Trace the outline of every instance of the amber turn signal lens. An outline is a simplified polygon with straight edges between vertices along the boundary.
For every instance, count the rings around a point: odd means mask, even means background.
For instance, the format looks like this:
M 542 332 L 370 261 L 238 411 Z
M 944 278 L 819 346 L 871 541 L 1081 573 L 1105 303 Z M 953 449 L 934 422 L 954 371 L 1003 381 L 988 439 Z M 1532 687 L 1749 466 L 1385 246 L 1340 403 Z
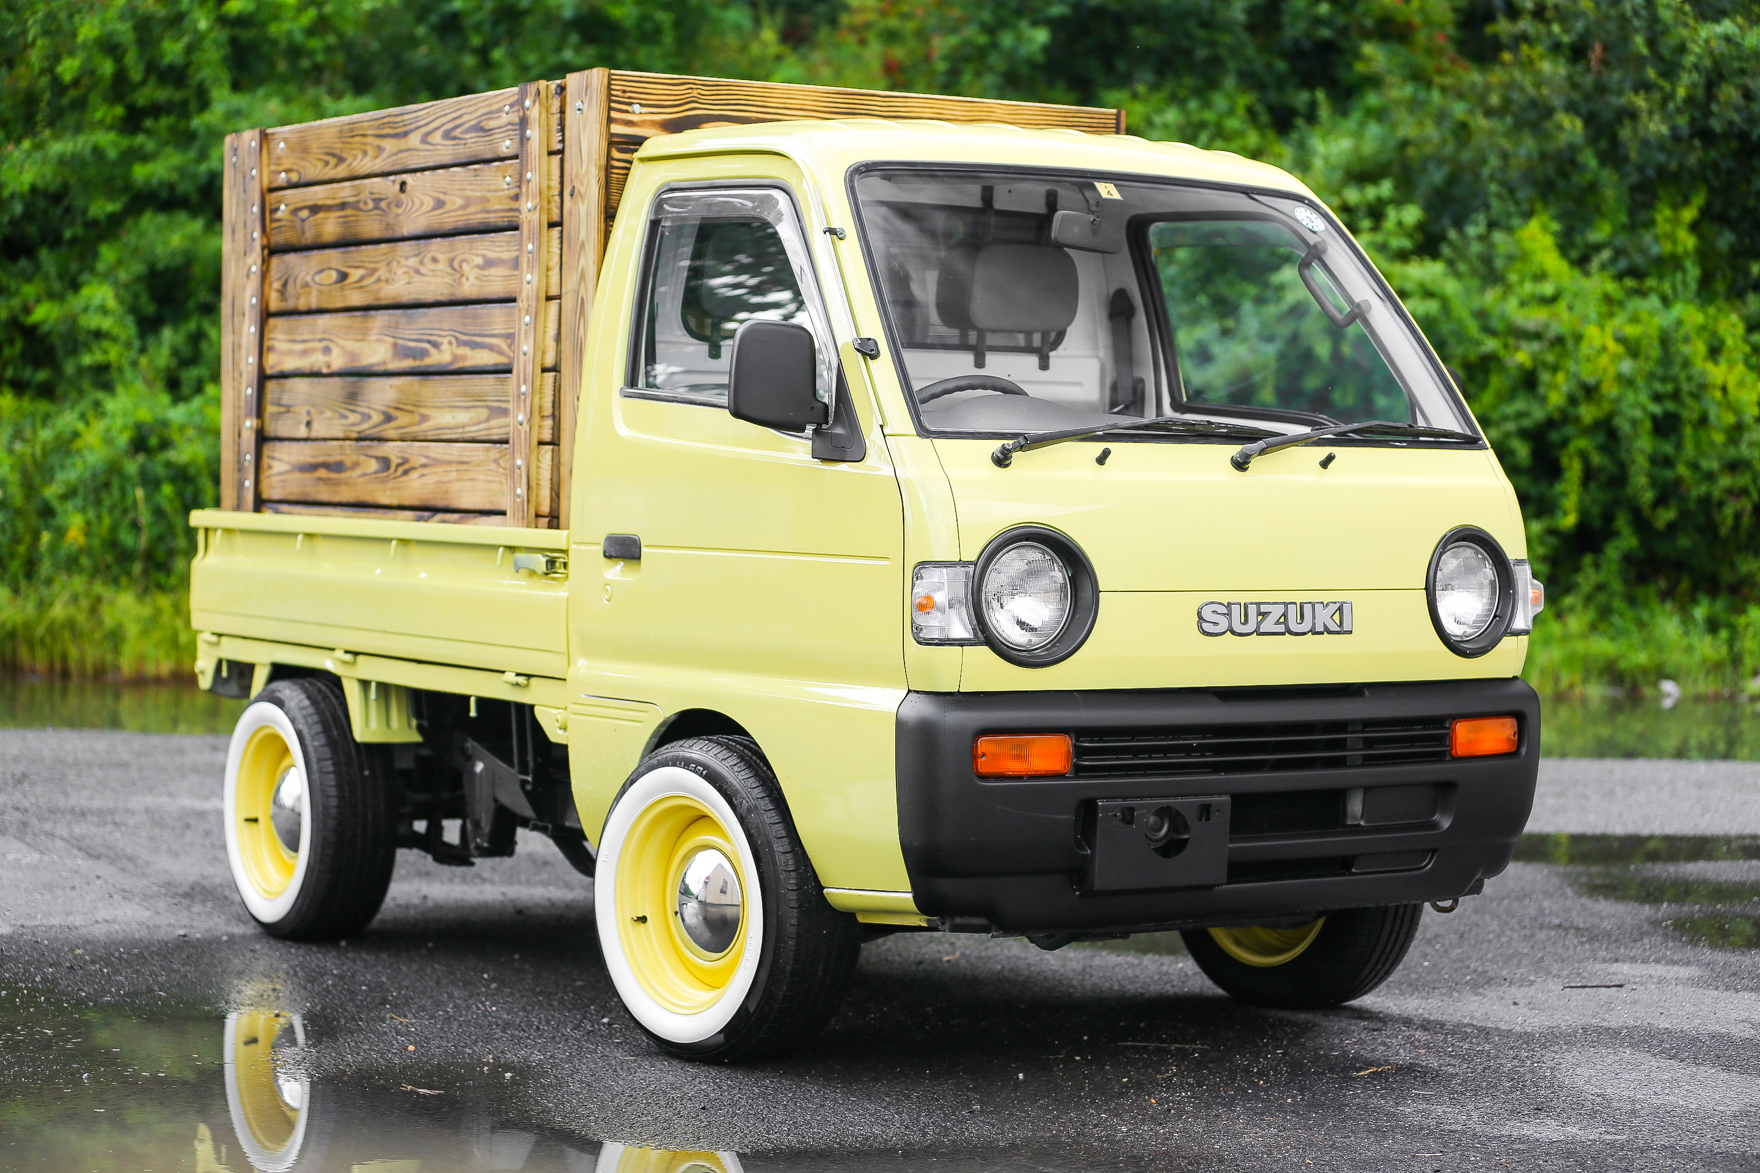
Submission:
M 1517 719 L 1511 716 L 1456 719 L 1451 726 L 1450 752 L 1453 757 L 1491 756 L 1515 753 L 1519 747 L 1519 729 Z
M 1071 738 L 1064 734 L 1033 734 L 1029 735 L 990 735 L 976 738 L 973 749 L 973 768 L 976 775 L 982 777 L 1012 777 L 1057 776 L 1068 774 L 1072 766 L 1073 748 Z

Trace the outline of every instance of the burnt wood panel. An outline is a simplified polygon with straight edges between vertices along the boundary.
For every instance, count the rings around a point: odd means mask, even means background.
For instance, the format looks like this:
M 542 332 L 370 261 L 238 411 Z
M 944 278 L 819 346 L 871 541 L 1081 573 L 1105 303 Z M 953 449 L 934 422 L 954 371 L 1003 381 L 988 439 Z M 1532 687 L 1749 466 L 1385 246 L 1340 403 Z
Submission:
M 516 347 L 515 330 L 518 312 L 515 302 L 407 309 L 387 309 L 273 317 L 268 320 L 263 368 L 269 376 L 511 371 Z M 543 370 L 556 368 L 558 309 L 554 299 L 544 303 L 540 358 Z
M 501 526 L 506 524 L 502 513 L 425 510 L 409 510 L 378 507 L 311 504 L 273 501 L 263 504 L 263 512 L 282 514 L 357 517 L 384 520 L 452 523 L 456 524 Z
M 261 167 L 263 131 L 253 130 L 228 136 L 224 150 L 222 306 L 222 508 L 255 511 L 259 497 L 260 392 L 264 369 L 264 271 L 268 255 L 265 219 L 265 190 Z
M 1063 128 L 1098 134 L 1124 133 L 1121 110 L 996 100 L 616 71 L 609 73 L 608 130 L 611 142 L 607 163 L 608 209 L 614 211 L 621 199 L 633 152 L 649 137 L 703 128 L 786 120 L 861 117 L 1001 123 L 1028 128 Z
M 517 289 L 516 349 L 507 392 L 510 411 L 507 524 L 522 527 L 531 526 L 535 513 L 533 434 L 538 375 L 542 367 L 540 333 L 544 327 L 547 266 L 545 262 L 549 236 L 544 220 L 549 108 L 547 82 L 521 85 L 522 126 L 519 181 L 521 189 L 518 257 L 521 271 Z
M 1110 109 L 961 97 L 616 71 L 610 73 L 610 134 L 643 138 L 701 128 L 785 120 L 861 117 L 1003 123 L 1019 127 L 1072 129 L 1097 134 L 1118 133 L 1117 111 Z
M 506 518 L 509 454 L 506 444 L 320 441 L 273 441 L 263 444 L 263 488 L 266 499 L 310 505 L 351 505 L 401 509 L 497 512 Z M 538 483 L 552 469 L 555 445 L 537 447 Z M 547 493 L 537 501 L 539 514 L 554 516 L 554 506 Z
M 606 158 L 609 70 L 601 68 L 568 74 L 562 114 L 567 126 L 563 163 L 559 178 L 564 194 L 560 243 L 561 343 L 559 394 L 557 405 L 559 454 L 556 463 L 556 495 L 561 529 L 569 527 L 574 440 L 579 409 L 579 394 L 584 381 L 586 338 L 606 239 Z
M 280 188 L 514 157 L 519 120 L 516 89 L 512 88 L 272 129 L 267 134 L 270 188 Z
M 302 377 L 267 380 L 263 437 L 274 440 L 340 440 L 504 442 L 509 433 L 506 375 L 471 375 L 390 377 Z M 540 443 L 557 442 L 557 375 L 553 372 L 540 376 L 537 404 L 537 438 Z
M 420 171 L 321 185 L 274 193 L 270 201 L 269 236 L 271 247 L 278 252 L 286 250 L 469 233 L 518 230 L 520 200 L 517 159 L 502 163 Z M 560 224 L 560 204 L 553 194 L 547 212 L 548 223 Z M 552 177 L 560 169 L 560 155 L 545 160 Z
M 520 285 L 520 239 L 517 231 L 457 237 L 444 237 L 280 254 L 270 258 L 268 308 L 271 313 L 327 311 L 399 305 L 416 305 L 516 299 Z M 558 282 L 560 227 L 549 229 L 548 286 L 554 288 Z

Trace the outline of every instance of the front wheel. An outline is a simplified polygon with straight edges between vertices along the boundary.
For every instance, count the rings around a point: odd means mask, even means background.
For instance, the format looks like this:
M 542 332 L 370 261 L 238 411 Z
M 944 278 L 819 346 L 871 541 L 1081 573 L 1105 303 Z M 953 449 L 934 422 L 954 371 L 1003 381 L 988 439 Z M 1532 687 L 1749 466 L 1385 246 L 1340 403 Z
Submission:
M 683 1057 L 722 1062 L 746 1061 L 782 1053 L 810 1040 L 834 1013 L 858 957 L 862 931 L 853 916 L 832 910 L 791 824 L 774 778 L 754 744 L 745 738 L 705 737 L 674 742 L 646 758 L 613 803 L 601 840 L 595 876 L 595 917 L 602 951 L 618 995 L 642 1029 L 661 1047 Z
M 370 751 L 353 740 L 341 690 L 324 680 L 304 678 L 271 683 L 254 699 L 238 720 L 227 754 L 224 801 L 228 857 L 235 885 L 248 911 L 268 934 L 297 941 L 343 938 L 363 928 L 375 916 L 387 892 L 395 861 L 394 808 Z
M 1345 910 L 1290 927 L 1254 926 L 1206 929 L 1181 932 L 1188 951 L 1204 974 L 1235 999 L 1255 1005 L 1291 1009 L 1309 1009 L 1339 1005 L 1365 995 L 1385 981 L 1400 964 L 1416 935 L 1423 905 L 1415 904 Z

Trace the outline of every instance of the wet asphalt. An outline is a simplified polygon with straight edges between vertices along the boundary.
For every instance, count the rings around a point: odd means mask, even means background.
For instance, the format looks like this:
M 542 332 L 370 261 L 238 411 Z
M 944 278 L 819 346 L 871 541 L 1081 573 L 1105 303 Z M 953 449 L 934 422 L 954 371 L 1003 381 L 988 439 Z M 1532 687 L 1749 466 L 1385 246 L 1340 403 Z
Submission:
M 592 934 L 591 887 L 545 842 L 524 836 L 517 857 L 451 870 L 406 851 L 381 917 L 345 945 L 288 945 L 258 934 L 233 893 L 224 858 L 218 786 L 226 739 L 108 732 L 0 731 L 0 1169 L 352 1169 L 356 1168 L 589 1169 L 1581 1169 L 1760 1170 L 1760 782 L 1751 768 L 1694 770 L 1677 763 L 1550 763 L 1523 860 L 1451 915 L 1428 914 L 1406 963 L 1381 990 L 1341 1010 L 1259 1011 L 1227 1001 L 1167 937 L 1041 951 L 1020 940 L 902 933 L 868 945 L 845 1006 L 817 1045 L 784 1060 L 733 1068 L 686 1064 L 654 1049 L 617 1005 Z M 253 1159 L 241 1141 L 237 1086 L 229 1099 L 226 1039 L 250 1013 L 280 1015 L 278 1079 L 302 1116 L 297 1154 Z M 1615 819 L 1596 787 L 1624 795 Z M 1711 805 L 1715 819 L 1678 814 Z

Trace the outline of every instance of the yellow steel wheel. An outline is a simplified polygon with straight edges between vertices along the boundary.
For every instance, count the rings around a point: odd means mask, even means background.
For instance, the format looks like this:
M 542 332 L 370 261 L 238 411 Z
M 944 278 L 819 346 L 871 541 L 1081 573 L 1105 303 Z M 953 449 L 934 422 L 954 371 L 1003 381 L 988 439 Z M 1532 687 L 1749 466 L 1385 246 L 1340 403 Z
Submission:
M 1213 928 L 1208 930 L 1211 937 L 1229 956 L 1246 965 L 1265 968 L 1283 965 L 1293 960 L 1309 948 L 1318 937 L 1325 923 L 1323 916 L 1308 924 L 1294 928 L 1255 926 L 1236 928 Z
M 614 1170 L 618 1173 L 739 1173 L 741 1167 L 736 1156 L 731 1153 L 676 1151 L 618 1146 L 609 1141 L 603 1148 L 616 1148 Z M 606 1164 L 603 1152 L 599 1161 L 602 1167 Z
M 748 921 L 743 861 L 732 837 L 709 807 L 693 796 L 671 793 L 649 804 L 636 815 L 625 835 L 616 874 L 614 902 L 620 943 L 632 974 L 645 993 L 663 1008 L 681 1014 L 697 1014 L 716 1002 L 734 978 L 746 949 Z M 711 876 L 714 882 L 713 921 L 706 921 L 698 910 L 707 905 L 700 890 Z
M 307 1135 L 312 1087 L 308 1079 L 296 1073 L 298 1063 L 283 1067 L 282 1061 L 305 1047 L 304 1027 L 297 1015 L 278 1009 L 254 1008 L 235 1012 L 227 1017 L 224 1038 L 224 1065 L 229 1116 L 248 1168 L 267 1173 L 287 1173 L 304 1156 L 311 1158 Z
M 293 878 L 298 862 L 306 803 L 305 780 L 281 731 L 266 724 L 253 732 L 241 753 L 235 782 L 234 813 L 240 861 L 248 881 L 260 896 L 271 901 L 286 891 Z

